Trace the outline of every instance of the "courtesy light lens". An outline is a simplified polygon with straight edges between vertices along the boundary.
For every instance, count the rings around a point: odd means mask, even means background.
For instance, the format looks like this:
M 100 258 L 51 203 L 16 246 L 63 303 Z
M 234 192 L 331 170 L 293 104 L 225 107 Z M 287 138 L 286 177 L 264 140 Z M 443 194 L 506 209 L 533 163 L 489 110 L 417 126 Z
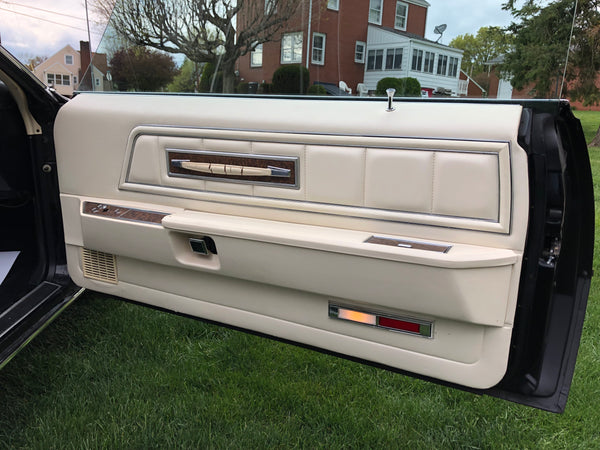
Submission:
M 370 325 L 377 325 L 377 318 L 375 315 L 347 309 L 339 308 L 338 310 L 338 314 L 337 318 L 351 321 L 358 322 Z
M 412 319 L 408 318 L 392 317 L 373 312 L 361 311 L 333 304 L 329 304 L 329 317 L 337 319 L 362 324 L 384 329 L 425 337 L 432 337 L 432 333 L 433 323 L 429 321 Z

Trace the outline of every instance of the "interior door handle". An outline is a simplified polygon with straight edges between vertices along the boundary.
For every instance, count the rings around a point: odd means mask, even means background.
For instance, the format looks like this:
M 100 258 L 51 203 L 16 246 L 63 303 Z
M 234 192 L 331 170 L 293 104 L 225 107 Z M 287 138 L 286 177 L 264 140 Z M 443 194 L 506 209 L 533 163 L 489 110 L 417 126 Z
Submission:
M 193 162 L 189 160 L 182 160 L 174 159 L 170 161 L 174 167 L 181 168 L 197 172 L 204 173 L 224 175 L 247 176 L 289 177 L 292 174 L 290 169 L 268 166 L 267 168 L 259 167 L 232 165 L 204 162 Z

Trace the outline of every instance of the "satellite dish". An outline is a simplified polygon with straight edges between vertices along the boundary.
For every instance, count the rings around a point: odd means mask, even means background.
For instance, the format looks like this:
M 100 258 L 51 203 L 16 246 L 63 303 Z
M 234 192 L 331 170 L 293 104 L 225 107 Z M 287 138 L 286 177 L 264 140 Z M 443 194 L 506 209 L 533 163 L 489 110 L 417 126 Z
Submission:
M 440 36 L 436 41 L 436 43 L 439 42 L 442 37 L 443 34 L 447 27 L 447 24 L 443 24 L 439 25 L 434 28 L 434 32 L 435 34 L 439 34 Z

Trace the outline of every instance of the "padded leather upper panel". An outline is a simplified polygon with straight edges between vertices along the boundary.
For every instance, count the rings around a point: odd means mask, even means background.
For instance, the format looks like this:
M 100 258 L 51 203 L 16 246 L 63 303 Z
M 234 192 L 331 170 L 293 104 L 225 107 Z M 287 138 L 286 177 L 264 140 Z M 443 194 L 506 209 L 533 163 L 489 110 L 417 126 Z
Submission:
M 333 213 L 337 205 L 355 207 L 354 215 L 363 217 L 366 209 L 380 210 L 380 214 L 394 221 L 394 213 L 412 213 L 412 221 L 420 221 L 419 215 L 440 216 L 481 221 L 479 228 L 507 232 L 510 219 L 510 163 L 509 144 L 501 142 L 453 142 L 397 139 L 394 146 L 385 146 L 377 137 L 357 139 L 350 137 L 345 138 L 346 145 L 325 145 L 332 140 L 330 136 L 320 136 L 321 145 L 307 144 L 305 136 L 291 135 L 282 136 L 259 132 L 235 132 L 240 139 L 215 139 L 222 130 L 186 130 L 185 134 L 193 133 L 193 137 L 176 136 L 177 130 L 154 127 L 139 127 L 133 131 L 127 166 L 121 184 L 123 189 L 144 191 L 148 185 L 164 188 L 167 195 L 186 195 L 178 193 L 169 193 L 170 188 L 183 189 L 203 193 L 238 194 L 227 202 L 246 202 L 246 197 L 293 200 L 300 201 L 292 205 L 280 203 L 281 208 L 310 209 L 311 202 L 330 205 Z M 221 181 L 175 177 L 169 175 L 167 152 L 176 150 L 231 154 L 268 155 L 299 158 L 298 188 L 241 184 L 237 180 Z

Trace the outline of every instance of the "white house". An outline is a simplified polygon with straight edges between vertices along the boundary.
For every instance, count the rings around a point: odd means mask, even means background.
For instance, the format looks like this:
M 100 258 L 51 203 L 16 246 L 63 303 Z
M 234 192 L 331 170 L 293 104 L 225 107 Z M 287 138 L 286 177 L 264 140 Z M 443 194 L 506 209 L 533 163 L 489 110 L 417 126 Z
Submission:
M 369 25 L 367 36 L 367 57 L 364 75 L 364 82 L 368 90 L 375 90 L 378 81 L 385 77 L 394 77 L 398 78 L 411 77 L 416 78 L 420 83 L 423 91 L 431 92 L 444 90 L 452 95 L 457 95 L 459 90 L 459 75 L 463 51 L 434 42 L 417 35 L 391 28 L 372 25 Z

